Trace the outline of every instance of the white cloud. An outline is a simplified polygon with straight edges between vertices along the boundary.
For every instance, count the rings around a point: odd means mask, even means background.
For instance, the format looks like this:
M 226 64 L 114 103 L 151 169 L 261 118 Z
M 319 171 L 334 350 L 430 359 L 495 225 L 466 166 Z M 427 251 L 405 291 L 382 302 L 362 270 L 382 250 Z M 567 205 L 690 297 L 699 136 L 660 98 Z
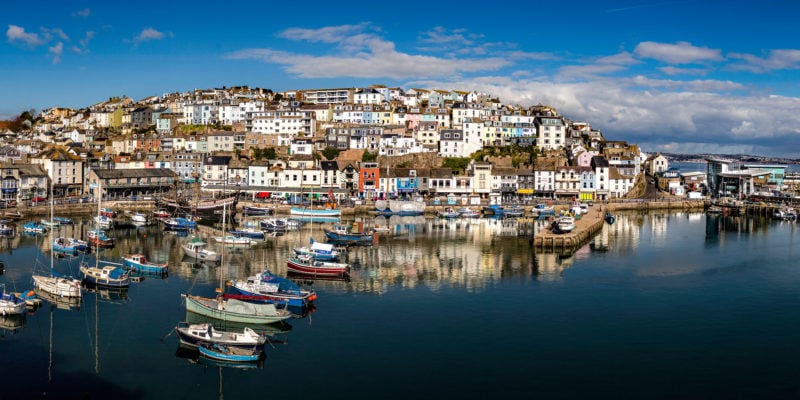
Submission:
M 699 68 L 682 68 L 670 66 L 664 66 L 664 67 L 657 68 L 662 72 L 668 75 L 698 75 L 705 76 L 710 70 Z
M 19 42 L 23 43 L 29 47 L 35 47 L 45 43 L 46 41 L 37 34 L 33 33 L 25 32 L 25 29 L 22 27 L 14 25 L 9 25 L 8 29 L 6 33 L 7 38 L 10 43 Z
M 166 34 L 153 28 L 149 27 L 144 29 L 132 40 L 136 43 L 148 41 L 159 40 L 163 39 L 168 36 L 172 37 L 171 33 Z
M 57 64 L 60 62 L 62 54 L 63 54 L 63 42 L 58 42 L 57 44 L 48 48 L 48 52 L 51 57 L 52 55 L 52 60 L 53 64 Z
M 228 54 L 229 59 L 254 59 L 281 65 L 288 71 L 302 78 L 319 78 L 342 77 L 408 79 L 414 77 L 426 78 L 456 77 L 464 73 L 496 70 L 512 64 L 510 60 L 501 57 L 469 58 L 442 57 L 402 53 L 396 50 L 394 44 L 374 34 L 363 32 L 367 24 L 330 27 L 315 30 L 294 28 L 282 32 L 280 36 L 291 39 L 335 44 L 338 51 L 335 55 L 321 55 L 300 54 L 263 48 L 244 49 Z
M 49 41 L 52 35 L 58 36 L 61 40 L 68 41 L 70 40 L 68 36 L 64 31 L 59 28 L 54 28 L 50 29 L 46 28 L 42 28 L 42 32 L 44 33 L 45 41 Z
M 82 17 L 87 17 L 91 14 L 91 10 L 89 8 L 85 8 L 76 12 L 74 15 Z
M 733 69 L 761 73 L 775 70 L 792 69 L 796 69 L 800 68 L 800 50 L 792 49 L 775 49 L 770 51 L 768 56 L 762 58 L 751 54 L 731 53 L 729 57 L 743 61 L 743 64 L 736 64 L 731 67 Z
M 87 31 L 84 36 L 79 42 L 79 46 L 73 46 L 69 49 L 77 54 L 85 54 L 89 52 L 88 46 L 90 41 L 93 39 L 96 34 L 94 31 Z
M 671 64 L 684 64 L 713 61 L 719 61 L 724 60 L 719 49 L 710 49 L 706 47 L 697 47 L 687 42 L 679 42 L 675 44 L 671 44 L 646 41 L 638 44 L 634 51 L 635 55 L 642 58 L 648 58 Z

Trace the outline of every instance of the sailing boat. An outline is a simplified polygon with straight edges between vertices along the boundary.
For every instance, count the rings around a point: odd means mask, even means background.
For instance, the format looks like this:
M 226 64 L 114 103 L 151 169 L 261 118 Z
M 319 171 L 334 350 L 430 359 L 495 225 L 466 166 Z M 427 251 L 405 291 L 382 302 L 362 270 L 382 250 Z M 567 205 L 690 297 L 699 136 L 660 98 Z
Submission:
M 224 288 L 223 269 L 224 265 L 224 246 L 220 254 L 220 280 L 219 295 L 216 299 L 187 294 L 182 295 L 186 300 L 186 311 L 219 320 L 252 324 L 267 324 L 281 321 L 291 317 L 291 313 L 285 309 L 277 309 L 274 304 L 260 303 L 251 303 L 235 299 L 225 299 L 222 295 Z M 225 230 L 225 221 L 226 211 L 223 207 L 222 229 Z
M 100 287 L 126 288 L 130 286 L 131 280 L 129 273 L 123 268 L 111 264 L 101 267 L 99 265 L 99 250 L 100 246 L 95 246 L 96 251 L 95 256 L 95 266 L 93 267 L 86 262 L 82 262 L 79 269 L 85 281 Z M 100 215 L 100 211 L 98 208 L 98 215 Z
M 107 235 L 103 230 L 103 226 L 97 219 L 103 215 L 103 212 L 101 208 L 102 200 L 102 191 L 100 182 L 98 179 L 98 216 L 94 219 L 97 224 L 95 228 L 90 229 L 87 233 L 87 237 L 88 241 L 96 246 L 103 247 L 114 247 L 114 240 Z
M 58 297 L 77 298 L 81 298 L 81 282 L 77 279 L 60 275 L 55 272 L 53 264 L 54 250 L 51 248 L 50 255 L 50 276 L 40 275 L 33 274 L 34 288 Z M 53 185 L 51 180 L 51 189 L 50 193 L 51 201 L 51 221 L 53 216 Z M 51 229 L 50 236 L 51 247 L 53 241 L 53 235 Z

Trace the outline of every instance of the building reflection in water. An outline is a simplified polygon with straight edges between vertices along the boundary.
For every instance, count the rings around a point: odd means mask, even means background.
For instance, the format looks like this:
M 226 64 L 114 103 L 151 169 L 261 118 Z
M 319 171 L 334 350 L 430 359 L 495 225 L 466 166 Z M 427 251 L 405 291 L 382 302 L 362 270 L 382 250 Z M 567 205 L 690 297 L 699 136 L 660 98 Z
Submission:
M 534 253 L 532 239 L 548 222 L 528 219 L 433 219 L 421 217 L 380 217 L 359 220 L 368 226 L 375 225 L 390 228 L 388 233 L 378 235 L 373 245 L 350 247 L 345 258 L 353 267 L 350 280 L 315 281 L 313 285 L 323 287 L 329 291 L 382 293 L 399 288 L 411 289 L 423 286 L 434 291 L 450 287 L 461 287 L 480 292 L 502 280 L 554 282 L 563 279 L 564 273 L 577 260 L 587 260 L 599 252 L 613 251 L 622 256 L 635 254 L 644 235 L 658 247 L 668 247 L 675 238 L 667 235 L 667 223 L 674 218 L 691 220 L 706 219 L 706 244 L 723 242 L 725 235 L 767 231 L 768 223 L 764 219 L 722 216 L 707 216 L 701 213 L 665 212 L 635 213 L 618 213 L 615 224 L 603 224 L 602 229 L 584 246 L 570 253 Z M 157 225 L 141 228 L 126 227 L 111 230 L 117 244 L 112 249 L 100 249 L 100 260 L 120 262 L 121 257 L 129 253 L 141 253 L 154 262 L 170 262 L 169 276 L 191 281 L 195 285 L 217 286 L 221 279 L 228 280 L 254 275 L 266 269 L 283 276 L 287 275 L 286 260 L 293 252 L 293 248 L 308 244 L 311 237 L 324 242 L 323 228 L 330 227 L 332 223 L 313 223 L 282 235 L 272 236 L 250 248 L 224 248 L 225 267 L 221 268 L 218 263 L 205 263 L 184 256 L 180 245 L 190 240 L 191 236 L 165 232 Z M 49 236 L 18 235 L 10 238 L 0 238 L 1 248 L 7 252 L 17 251 L 18 247 L 32 245 L 46 255 L 50 248 Z M 85 238 L 89 219 L 59 228 L 56 235 Z M 207 234 L 200 234 L 211 250 L 222 252 L 222 247 Z M 94 253 L 59 260 L 60 265 L 84 259 L 92 260 Z

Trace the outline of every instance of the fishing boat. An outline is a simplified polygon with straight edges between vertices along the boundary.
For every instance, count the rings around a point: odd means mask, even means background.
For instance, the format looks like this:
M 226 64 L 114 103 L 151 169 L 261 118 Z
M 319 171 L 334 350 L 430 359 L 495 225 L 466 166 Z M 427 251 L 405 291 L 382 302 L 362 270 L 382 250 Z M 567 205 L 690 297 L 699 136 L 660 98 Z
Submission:
M 107 208 L 101 208 L 99 212 L 100 216 L 105 216 L 109 218 L 113 218 L 116 217 L 116 212 L 110 208 L 105 207 Z
M 214 239 L 216 242 L 231 246 L 247 246 L 252 245 L 257 243 L 257 241 L 248 237 L 240 237 L 232 235 L 227 235 L 223 236 L 215 236 Z
M 320 261 L 333 261 L 338 260 L 340 253 L 333 244 L 316 242 L 311 237 L 309 246 L 298 247 L 293 249 L 296 255 L 309 255 Z
M 187 256 L 200 260 L 211 261 L 219 261 L 220 257 L 218 253 L 213 251 L 206 248 L 206 243 L 202 241 L 202 239 L 196 237 L 188 242 L 181 245 L 184 252 Z
M 341 209 L 316 209 L 312 208 L 292 207 L 290 210 L 290 215 L 294 216 L 309 217 L 337 217 L 341 216 Z
M 33 274 L 34 288 L 41 292 L 49 294 L 58 298 L 76 298 L 80 299 L 82 296 L 80 280 L 59 274 L 54 270 L 54 252 L 50 251 L 50 275 L 41 275 Z M 51 220 L 53 215 L 53 201 L 51 198 Z M 53 240 L 51 230 L 50 239 Z M 36 293 L 40 295 L 43 293 Z
M 255 348 L 263 348 L 266 341 L 266 336 L 256 333 L 251 327 L 244 327 L 242 332 L 238 332 L 218 330 L 210 323 L 191 324 L 185 323 L 181 323 L 175 329 L 181 343 L 190 347 L 197 347 L 201 345 L 218 344 L 234 347 Z
M 242 279 L 230 281 L 230 284 L 239 294 L 252 297 L 233 297 L 241 300 L 258 301 L 279 304 L 285 304 L 292 307 L 305 307 L 317 299 L 316 291 L 303 289 L 291 280 L 274 274 L 267 270 L 259 274 Z M 226 294 L 226 298 L 232 298 Z
M 264 239 L 265 235 L 263 231 L 259 229 L 245 227 L 241 229 L 229 231 L 229 235 L 230 234 L 237 237 L 245 237 L 253 239 Z
M 348 226 L 338 224 L 333 226 L 333 228 L 327 228 L 323 229 L 326 236 L 330 240 L 342 243 L 355 244 L 368 244 L 373 242 L 374 238 L 374 234 L 363 232 L 354 232 L 350 230 Z
M 47 232 L 47 228 L 41 224 L 33 221 L 27 221 L 23 226 L 23 231 L 29 233 L 43 233 Z
M 307 255 L 297 255 L 299 256 L 289 258 L 287 262 L 287 270 L 306 275 L 323 276 L 341 276 L 349 274 L 350 269 L 350 265 L 346 263 L 319 261 L 315 260 L 314 257 Z
M 543 204 L 539 203 L 534 207 L 533 212 L 537 217 L 539 219 L 543 219 L 550 216 L 555 216 L 555 209 L 551 206 L 547 206 Z
M 80 270 L 85 281 L 91 284 L 104 287 L 112 287 L 116 288 L 129 287 L 131 283 L 131 279 L 128 273 L 125 269 L 112 265 L 103 266 L 103 267 L 96 266 L 92 267 L 86 263 L 81 263 Z
M 155 263 L 150 261 L 142 254 L 129 254 L 121 258 L 124 266 L 132 271 L 153 274 L 161 274 L 159 275 L 167 274 L 168 270 L 168 263 Z
M 227 362 L 250 363 L 259 361 L 263 353 L 263 350 L 258 348 L 245 349 L 239 347 L 223 345 L 224 344 L 211 343 L 213 344 L 202 344 L 197 347 L 201 356 L 215 360 Z
M 174 217 L 172 218 L 168 218 L 162 222 L 164 222 L 164 230 L 179 231 L 187 231 L 191 229 L 196 229 L 196 222 L 191 220 L 187 218 L 179 217 Z
M 53 251 L 69 254 L 76 254 L 80 251 L 87 251 L 89 246 L 87 242 L 82 240 L 70 237 L 57 237 L 53 242 Z
M 609 224 L 613 224 L 615 221 L 615 216 L 608 211 L 606 211 L 604 220 Z
M 87 231 L 87 241 L 90 243 L 100 247 L 114 247 L 114 239 L 108 236 L 102 229 L 97 228 L 93 228 Z
M 265 207 L 247 206 L 242 206 L 242 214 L 246 216 L 263 216 L 272 215 L 274 211 L 270 208 Z
M 26 302 L 11 293 L 7 293 L 5 290 L 5 284 L 0 284 L 0 312 L 1 316 L 22 314 L 26 312 Z

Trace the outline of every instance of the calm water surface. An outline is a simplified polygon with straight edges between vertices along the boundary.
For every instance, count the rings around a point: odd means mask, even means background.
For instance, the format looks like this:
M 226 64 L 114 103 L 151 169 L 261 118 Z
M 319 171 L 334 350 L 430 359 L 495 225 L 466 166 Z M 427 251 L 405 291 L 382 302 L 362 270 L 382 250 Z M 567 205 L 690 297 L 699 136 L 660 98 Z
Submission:
M 20 320 L 4 319 L 0 347 L 2 354 L 3 398 L 112 398 L 116 399 L 309 398 L 387 399 L 408 398 L 785 398 L 800 397 L 800 340 L 800 300 L 799 225 L 762 220 L 710 217 L 700 213 L 623 214 L 582 249 L 571 255 L 533 254 L 526 231 L 517 237 L 520 226 L 512 221 L 480 220 L 456 223 L 410 218 L 389 220 L 394 232 L 372 246 L 353 249 L 348 256 L 355 267 L 351 282 L 324 281 L 308 282 L 320 295 L 314 312 L 269 329 L 272 343 L 260 368 L 243 369 L 204 364 L 179 347 L 173 328 L 187 317 L 180 293 L 212 295 L 222 273 L 225 278 L 243 277 L 267 268 L 285 275 L 285 258 L 293 246 L 308 242 L 309 228 L 267 240 L 253 249 L 225 253 L 227 268 L 198 265 L 183 261 L 179 244 L 189 239 L 163 233 L 157 229 L 116 229 L 117 248 L 99 253 L 102 260 L 117 260 L 127 252 L 143 252 L 153 260 L 170 262 L 171 275 L 166 279 L 150 278 L 135 284 L 122 296 L 87 291 L 78 309 L 46 305 Z M 30 289 L 32 272 L 46 272 L 50 263 L 47 241 L 40 237 L 20 236 L 0 242 L 7 271 L 0 279 L 12 290 Z M 56 270 L 76 273 L 80 258 L 56 259 Z M 60 233 L 70 236 L 85 226 L 63 227 Z

